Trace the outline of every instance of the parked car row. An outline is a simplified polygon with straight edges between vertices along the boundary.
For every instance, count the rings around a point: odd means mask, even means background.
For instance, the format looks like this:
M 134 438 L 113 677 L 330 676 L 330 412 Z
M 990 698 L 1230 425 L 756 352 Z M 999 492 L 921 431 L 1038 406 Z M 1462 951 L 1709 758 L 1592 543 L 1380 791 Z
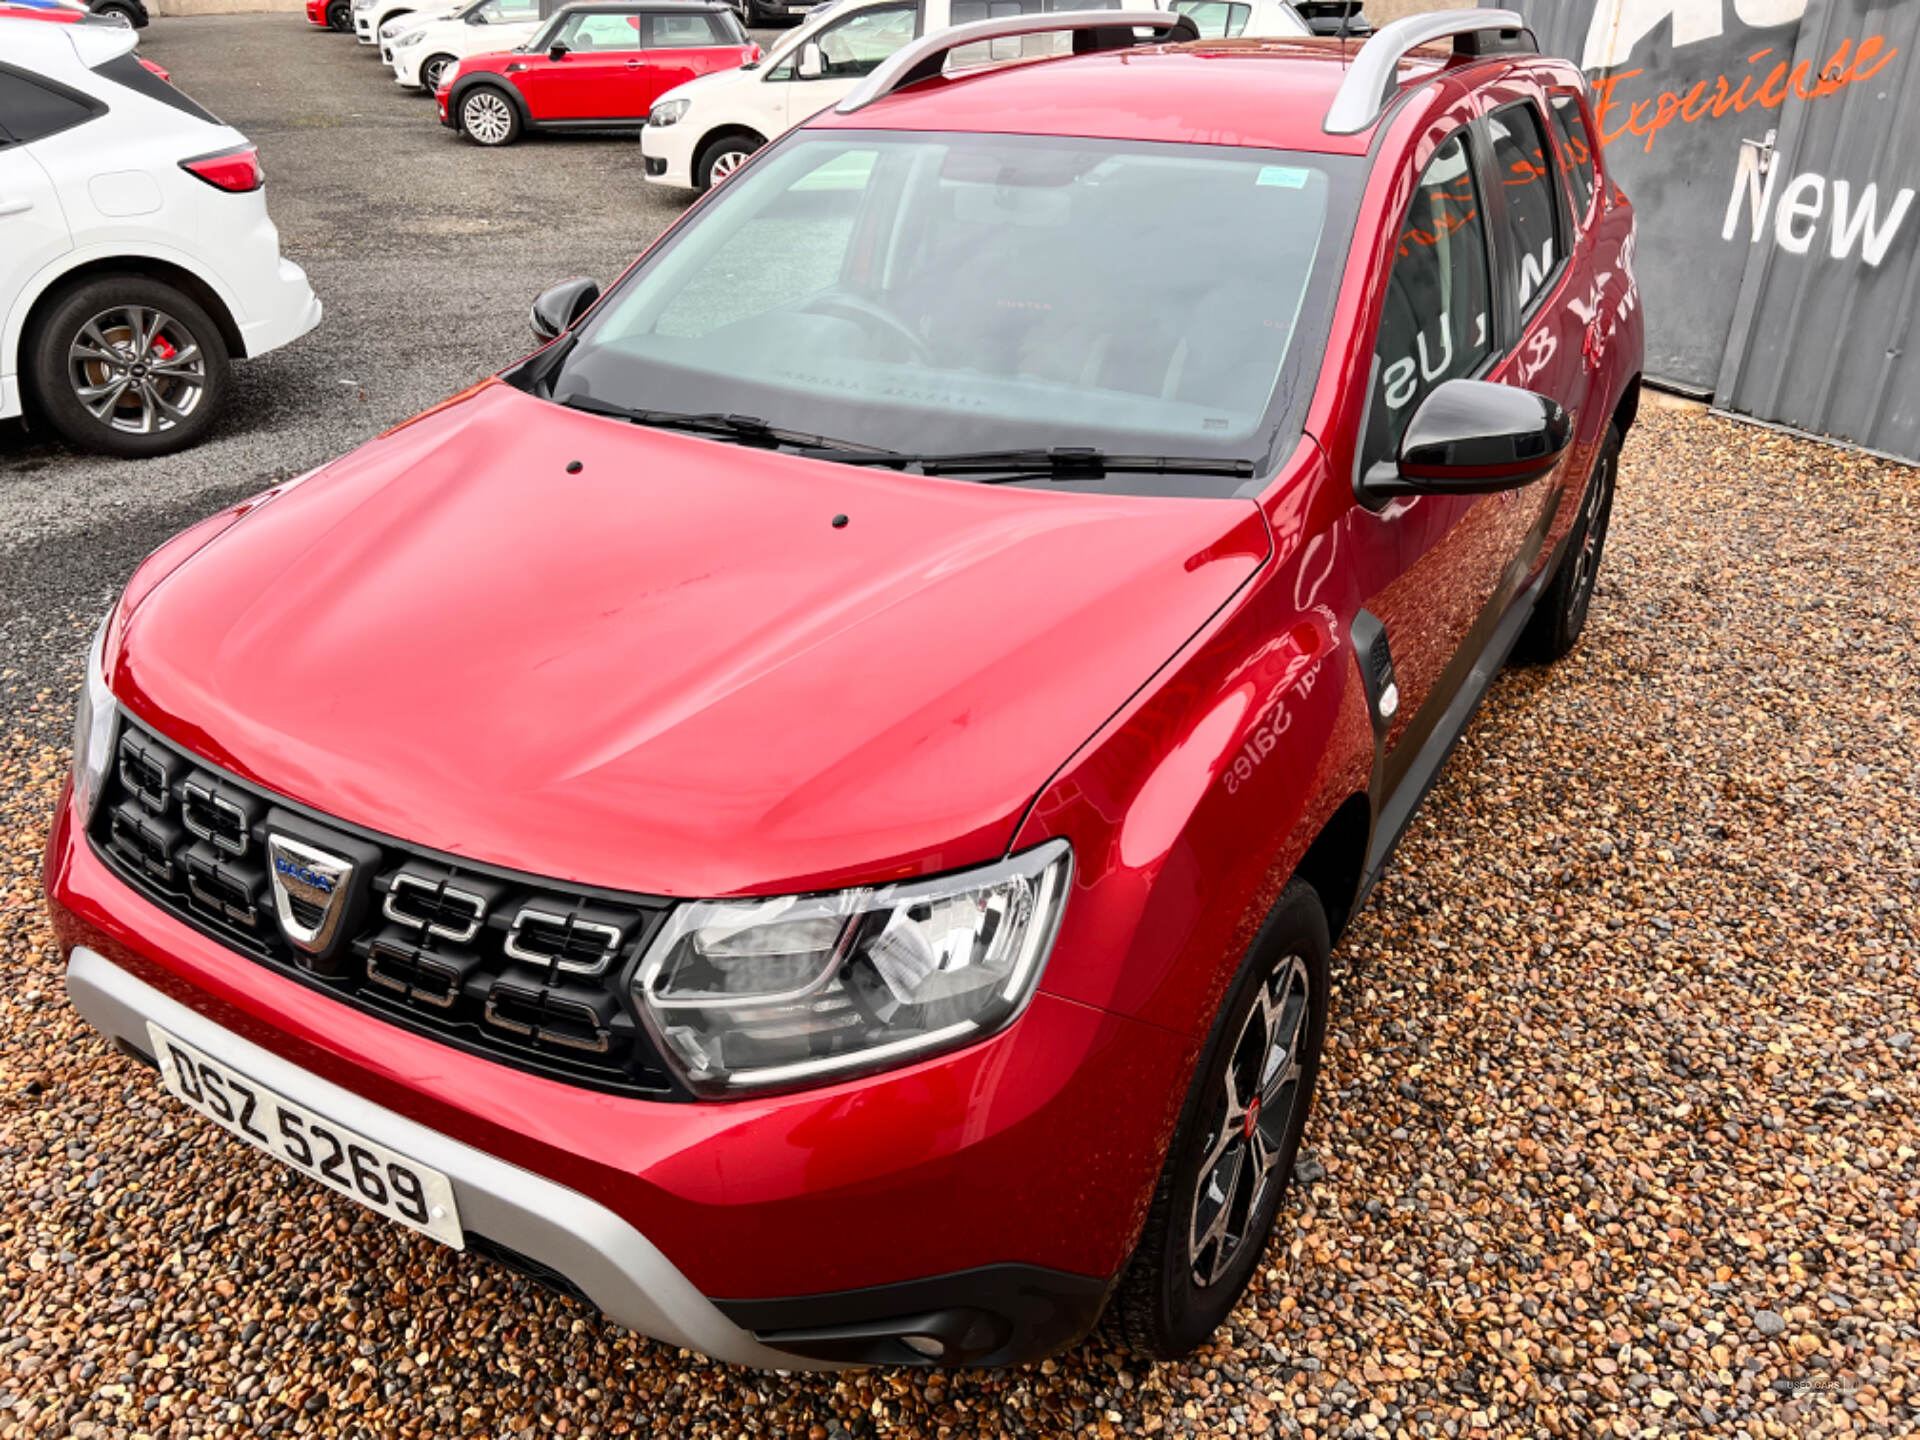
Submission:
M 833 103 L 910 41 L 952 25 L 1040 12 L 1115 9 L 1120 0 L 829 0 L 825 3 L 770 4 L 755 0 L 353 0 L 308 0 L 307 18 L 317 26 L 351 33 L 392 69 L 395 83 L 434 95 L 442 124 L 482 146 L 507 145 L 537 130 L 597 129 L 640 131 L 645 177 L 658 184 L 700 191 L 725 178 L 767 142 Z M 1355 0 L 1171 0 L 1205 38 L 1249 38 L 1370 33 Z M 972 47 L 956 61 L 959 68 L 1051 53 L 1064 43 L 1059 35 L 1031 35 Z M 741 27 L 776 19 L 799 22 L 766 56 Z
M 86 448 L 123 457 L 155 456 L 190 445 L 210 427 L 228 396 L 231 361 L 258 355 L 295 339 L 318 323 L 323 310 L 300 267 L 282 257 L 263 194 L 264 174 L 254 146 L 170 84 L 165 72 L 135 56 L 136 29 L 93 16 L 49 13 L 59 7 L 0 6 L 0 420 L 23 416 Z

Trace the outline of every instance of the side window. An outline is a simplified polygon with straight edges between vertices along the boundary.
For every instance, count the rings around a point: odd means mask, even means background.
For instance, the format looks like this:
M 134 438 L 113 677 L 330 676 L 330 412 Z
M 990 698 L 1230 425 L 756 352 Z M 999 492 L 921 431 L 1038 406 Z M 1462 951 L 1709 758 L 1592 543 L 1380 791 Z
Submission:
M 1243 34 L 1251 16 L 1251 5 L 1241 3 L 1231 3 L 1227 0 L 1174 0 L 1171 10 L 1193 20 L 1203 38 L 1237 37 Z
M 1517 312 L 1523 314 L 1545 292 L 1559 267 L 1564 254 L 1544 132 L 1536 109 L 1529 103 L 1502 109 L 1487 119 L 1493 154 L 1493 172 L 1504 191 L 1507 236 L 1517 263 L 1515 275 Z
M 655 13 L 650 17 L 651 33 L 649 48 L 698 48 L 727 46 L 737 43 L 725 18 L 716 12 L 695 11 L 684 14 Z
M 1550 117 L 1562 159 L 1561 167 L 1573 201 L 1572 214 L 1578 217 L 1586 216 L 1594 189 L 1593 154 L 1588 131 L 1576 97 L 1569 95 L 1555 95 L 1551 97 Z
M 824 62 L 822 79 L 845 79 L 865 76 L 912 39 L 916 12 L 911 5 L 861 11 L 825 28 L 817 38 Z
M 83 123 L 105 109 L 63 89 L 44 85 L 7 69 L 0 67 L 0 133 L 18 144 L 30 143 Z
M 541 16 L 541 7 L 537 0 L 487 0 L 487 4 L 481 8 L 487 24 L 510 24 L 535 20 Z
M 1472 375 L 1491 352 L 1489 264 L 1485 214 L 1462 132 L 1455 134 L 1432 158 L 1415 186 L 1388 280 L 1387 294 L 1376 342 L 1374 383 L 1369 405 L 1362 468 L 1395 455 L 1411 415 L 1425 397 L 1443 381 Z
M 635 51 L 642 49 L 641 31 L 642 15 L 627 13 L 587 12 L 572 16 L 564 24 L 556 39 L 571 51 L 584 53 Z

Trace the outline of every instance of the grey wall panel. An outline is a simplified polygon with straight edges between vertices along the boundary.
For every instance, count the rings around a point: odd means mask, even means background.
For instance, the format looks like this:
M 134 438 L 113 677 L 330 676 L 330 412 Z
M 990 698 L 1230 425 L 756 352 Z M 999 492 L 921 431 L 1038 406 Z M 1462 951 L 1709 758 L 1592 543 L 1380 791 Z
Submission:
M 1747 255 L 1720 235 L 1742 139 L 1761 139 L 1776 123 L 1791 72 L 1791 56 L 1805 0 L 1519 0 L 1544 49 L 1574 59 L 1589 75 L 1607 165 L 1637 207 L 1636 268 L 1647 315 L 1647 374 L 1703 394 L 1715 386 Z
M 1733 411 L 1851 440 L 1893 454 L 1920 459 L 1920 355 L 1914 354 L 1916 287 L 1920 287 L 1920 18 L 1920 3 L 1906 0 L 1815 0 L 1802 22 L 1794 69 L 1818 76 L 1843 45 L 1877 37 L 1887 62 L 1869 80 L 1816 99 L 1791 98 L 1784 110 L 1772 166 L 1765 180 L 1732 209 L 1726 221 L 1751 252 L 1716 391 L 1716 404 Z

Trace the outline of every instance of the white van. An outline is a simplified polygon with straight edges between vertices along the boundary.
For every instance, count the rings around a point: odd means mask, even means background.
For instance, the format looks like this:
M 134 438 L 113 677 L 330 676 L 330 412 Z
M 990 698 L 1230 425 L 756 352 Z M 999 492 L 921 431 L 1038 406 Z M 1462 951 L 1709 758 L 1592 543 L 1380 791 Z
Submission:
M 954 25 L 1018 14 L 1122 8 L 1119 0 L 838 0 L 781 39 L 761 62 L 703 76 L 669 91 L 653 104 L 641 137 L 646 179 L 657 184 L 702 190 L 731 173 L 757 149 L 847 95 L 862 78 L 915 37 Z M 1051 53 L 1062 37 L 1041 36 L 992 42 L 974 62 L 1015 58 L 1026 53 Z M 1165 8 L 1138 0 L 1127 8 Z

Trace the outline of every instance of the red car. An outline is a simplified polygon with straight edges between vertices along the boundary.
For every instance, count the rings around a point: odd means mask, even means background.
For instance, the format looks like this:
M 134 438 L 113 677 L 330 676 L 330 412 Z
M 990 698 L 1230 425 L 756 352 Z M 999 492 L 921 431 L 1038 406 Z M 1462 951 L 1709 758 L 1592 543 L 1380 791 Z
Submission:
M 1032 15 L 957 27 L 911 42 L 838 105 L 768 146 L 663 235 L 607 293 L 573 280 L 536 301 L 534 355 L 336 461 L 188 529 L 140 566 L 98 635 L 44 877 L 74 1004 L 200 1116 L 401 1224 L 516 1267 L 661 1340 L 750 1366 L 1015 1363 L 1073 1344 L 1104 1310 L 1144 1354 L 1179 1355 L 1220 1325 L 1257 1267 L 1307 1120 L 1329 1014 L 1329 955 L 1508 653 L 1551 659 L 1575 645 L 1588 613 L 1642 361 L 1631 208 L 1605 172 L 1580 71 L 1539 55 L 1512 13 L 1452 11 L 1395 22 L 1367 41 L 1191 42 L 1192 22 L 1160 11 Z M 1081 54 L 943 72 L 952 50 L 1066 31 Z
M 653 101 L 668 90 L 705 74 L 759 60 L 761 49 L 747 38 L 729 5 L 688 0 L 594 0 L 561 8 L 523 49 L 468 57 L 446 71 L 436 95 L 441 122 L 484 146 L 508 145 L 530 130 L 643 128 Z

